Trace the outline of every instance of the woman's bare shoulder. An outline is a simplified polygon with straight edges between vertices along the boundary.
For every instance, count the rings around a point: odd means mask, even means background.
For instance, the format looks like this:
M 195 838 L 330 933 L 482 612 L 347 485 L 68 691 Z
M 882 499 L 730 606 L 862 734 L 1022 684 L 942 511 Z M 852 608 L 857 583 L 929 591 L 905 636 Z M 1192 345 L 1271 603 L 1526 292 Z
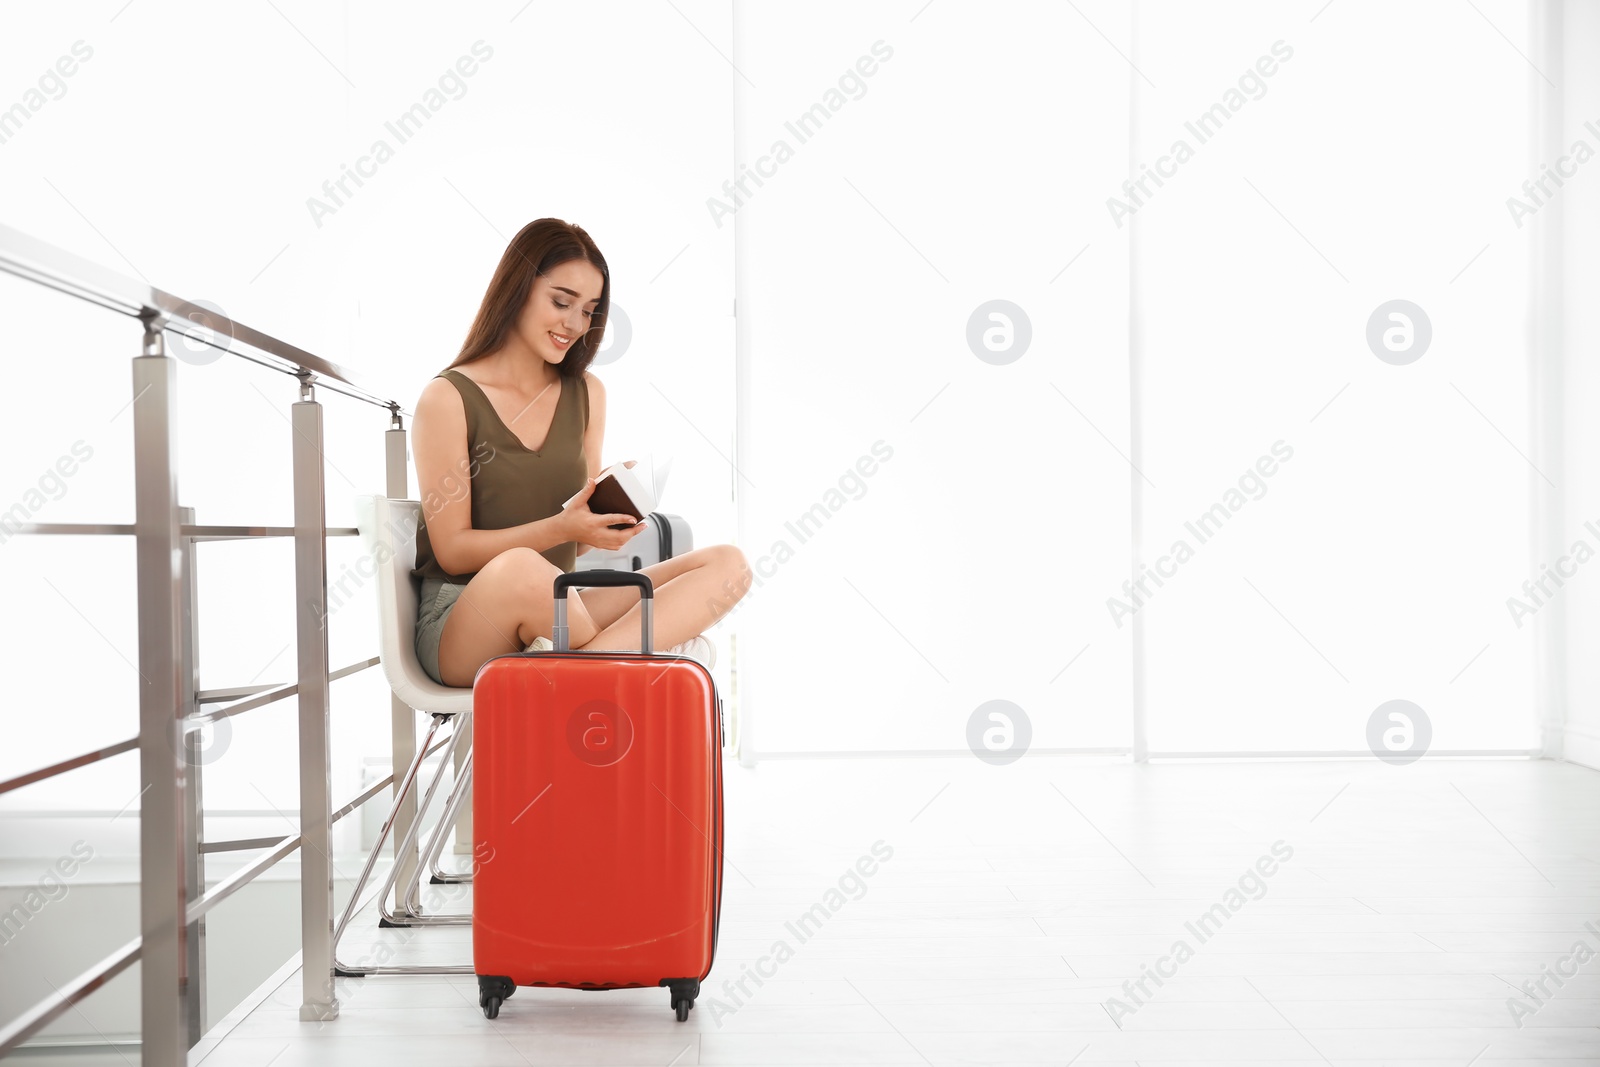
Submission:
M 415 410 L 418 417 L 438 416 L 464 418 L 465 410 L 465 402 L 457 386 L 447 377 L 440 375 L 429 379 L 422 389 Z

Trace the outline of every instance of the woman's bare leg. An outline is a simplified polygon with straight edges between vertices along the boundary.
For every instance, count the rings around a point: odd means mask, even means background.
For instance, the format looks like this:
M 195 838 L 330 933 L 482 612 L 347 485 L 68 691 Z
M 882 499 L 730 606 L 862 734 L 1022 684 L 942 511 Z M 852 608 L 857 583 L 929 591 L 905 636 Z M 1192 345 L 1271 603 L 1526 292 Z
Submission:
M 619 587 L 587 587 L 582 590 L 583 603 L 596 627 L 596 633 L 614 624 L 639 601 L 639 592 L 636 586 Z M 637 572 L 650 578 L 653 590 L 658 589 L 674 578 L 700 565 L 708 559 L 709 549 L 704 548 L 691 551 L 642 568 Z
M 656 650 L 672 647 L 704 632 L 736 605 L 749 590 L 753 577 L 743 552 L 735 546 L 726 544 L 704 547 L 644 569 L 654 584 L 652 644 Z M 590 589 L 587 594 L 600 593 L 614 595 L 590 599 L 596 614 L 590 621 L 601 628 L 588 643 L 572 645 L 581 649 L 639 649 L 640 615 L 638 592 L 633 589 Z M 608 622 L 601 622 L 622 604 L 622 613 Z
M 511 549 L 494 558 L 467 583 L 444 625 L 439 646 L 440 672 L 446 686 L 470 687 L 476 671 L 490 657 L 521 651 L 536 637 L 553 635 L 553 579 L 561 571 L 533 549 Z M 653 646 L 666 649 L 699 634 L 732 608 L 747 593 L 753 577 L 741 551 L 731 545 L 719 545 L 695 550 L 643 569 L 654 582 Z M 640 631 L 637 588 L 597 588 L 568 591 L 569 648 L 638 650 Z
M 441 676 L 446 686 L 471 687 L 476 670 L 491 657 L 521 651 L 536 637 L 553 633 L 553 578 L 562 572 L 532 548 L 513 548 L 494 558 L 470 579 L 444 623 L 438 652 Z M 570 640 L 577 642 L 592 640 L 599 630 L 576 591 L 568 591 L 568 620 Z

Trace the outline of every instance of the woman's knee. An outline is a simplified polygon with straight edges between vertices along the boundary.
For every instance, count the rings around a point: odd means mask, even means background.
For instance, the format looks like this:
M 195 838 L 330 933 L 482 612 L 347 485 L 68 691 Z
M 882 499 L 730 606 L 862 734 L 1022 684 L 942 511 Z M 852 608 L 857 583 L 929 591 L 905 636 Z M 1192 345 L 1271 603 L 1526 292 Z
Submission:
M 719 544 L 707 547 L 708 565 L 714 567 L 722 575 L 724 588 L 737 599 L 743 597 L 749 590 L 753 581 L 753 572 L 743 551 L 733 544 Z
M 491 559 L 479 572 L 490 574 L 495 584 L 500 587 L 524 586 L 533 587 L 542 582 L 552 582 L 559 569 L 540 553 L 528 547 L 520 546 L 505 550 Z
M 538 634 L 549 635 L 553 628 L 554 578 L 563 572 L 537 551 L 528 547 L 520 546 L 506 550 L 495 557 L 480 571 L 499 593 L 515 603 L 519 622 Z M 582 633 L 587 623 L 580 613 L 572 613 L 569 608 L 569 620 L 575 640 L 584 640 Z
M 525 621 L 542 636 L 553 636 L 554 614 L 554 579 L 564 572 L 538 552 L 529 548 L 517 548 L 501 554 L 518 553 L 513 562 L 517 594 L 523 604 L 528 605 Z M 579 590 L 571 587 L 567 595 L 568 607 L 569 647 L 581 647 L 593 639 L 599 631 L 583 605 Z

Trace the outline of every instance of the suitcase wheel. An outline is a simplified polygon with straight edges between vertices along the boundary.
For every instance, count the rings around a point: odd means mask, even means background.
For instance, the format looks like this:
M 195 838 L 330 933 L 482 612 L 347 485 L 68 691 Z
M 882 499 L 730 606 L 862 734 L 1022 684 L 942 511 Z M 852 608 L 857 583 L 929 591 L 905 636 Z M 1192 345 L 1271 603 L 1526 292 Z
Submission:
M 699 991 L 699 979 L 663 979 L 660 984 L 669 988 L 671 995 L 671 1005 L 675 1011 L 678 1022 L 686 1022 Z
M 492 1020 L 498 1017 L 500 1006 L 514 993 L 515 985 L 509 978 L 497 976 L 479 976 L 480 1005 L 486 1018 Z

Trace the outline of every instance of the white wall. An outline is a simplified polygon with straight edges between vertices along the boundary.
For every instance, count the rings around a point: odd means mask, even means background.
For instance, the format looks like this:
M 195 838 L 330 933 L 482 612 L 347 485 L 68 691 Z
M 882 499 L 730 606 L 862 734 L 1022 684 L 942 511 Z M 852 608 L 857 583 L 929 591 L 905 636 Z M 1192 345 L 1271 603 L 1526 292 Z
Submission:
M 756 160 L 855 58 L 880 39 L 894 54 L 739 210 L 741 345 L 748 397 L 741 456 L 744 526 L 761 581 L 747 606 L 740 679 L 754 716 L 745 739 L 760 756 L 863 752 L 964 752 L 968 718 L 985 700 L 1010 699 L 1032 720 L 1035 749 L 1147 746 L 1153 753 L 1367 752 L 1369 716 L 1391 698 L 1421 705 L 1437 752 L 1537 750 L 1532 627 L 1517 629 L 1506 611 L 1534 556 L 1530 315 L 1533 285 L 1530 237 L 1509 224 L 1503 200 L 1526 176 L 1536 147 L 1530 4 L 1506 0 L 1463 11 L 1451 4 L 1153 3 L 945 8 L 826 7 L 827 19 L 797 18 L 778 8 L 741 9 L 737 40 L 758 84 L 737 83 L 741 163 Z M 1032 346 L 1017 362 L 995 367 L 967 348 L 967 317 L 996 296 L 1021 304 L 1031 320 Z M 1432 347 L 1412 365 L 1388 364 L 1367 347 L 1368 317 L 1396 297 L 1419 303 L 1432 319 Z M 1272 470 L 1212 541 L 1186 529 L 1264 461 Z M 1113 214 L 1125 178 L 1162 163 L 1179 139 L 1194 151 L 1165 182 Z M 894 451 L 859 487 L 827 493 L 876 440 Z M 1233 92 L 1246 94 L 1204 144 L 1186 126 Z M 1123 589 L 1146 565 L 1176 572 L 1137 598 Z M 796 650 L 817 650 L 818 670 L 793 671 Z M 821 531 L 802 538 L 796 518 L 821 514 Z M 1187 563 L 1164 560 L 1180 540 L 1194 553 Z
M 1440 748 L 1520 747 L 1532 742 L 1530 632 L 1505 625 L 1503 596 L 1528 575 L 1531 424 L 1524 308 L 1532 270 L 1527 235 L 1506 222 L 1502 195 L 1533 167 L 1530 5 L 1501 0 L 1465 21 L 1451 6 L 1348 3 L 1307 12 L 1272 4 L 1129 6 L 1108 2 L 1069 9 L 839 6 L 822 17 L 762 6 L 640 9 L 605 38 L 626 79 L 597 77 L 583 52 L 551 46 L 590 34 L 584 15 L 481 8 L 415 21 L 360 3 L 331 19 L 316 7 L 232 11 L 173 3 L 8 14 L 7 69 L 44 72 L 81 42 L 94 53 L 3 147 L 5 201 L 29 232 L 202 300 L 345 364 L 407 403 L 454 351 L 506 236 L 538 213 L 587 221 L 610 254 L 634 340 L 600 371 L 614 385 L 609 456 L 674 456 L 667 507 L 691 515 L 699 543 L 741 539 L 763 582 L 717 636 L 747 635 L 740 656 L 754 751 L 960 750 L 971 709 L 999 697 L 1033 710 L 1038 748 L 1126 747 L 1140 707 L 1155 750 L 1354 749 L 1363 709 L 1400 694 L 1438 709 Z M 37 519 L 125 521 L 131 514 L 126 363 L 138 340 L 131 324 L 0 278 L 15 333 L 18 417 L 4 424 L 4 499 L 19 500 L 78 440 L 96 450 Z M 71 706 L 72 733 L 41 719 L 0 770 L 19 769 L 131 733 L 131 544 L 11 540 L 14 583 L 35 614 L 11 625 L 22 706 Z M 214 522 L 287 522 L 287 379 L 226 360 L 180 367 L 184 496 Z M 290 607 L 259 575 L 289 573 L 287 543 L 202 546 L 205 684 L 287 678 Z M 1154 564 L 1179 530 L 1280 439 L 1300 449 L 1260 501 L 1123 629 L 1105 604 L 1129 577 L 1128 542 Z M 1107 217 L 1106 200 L 1280 39 L 1296 50 L 1252 101 L 1123 227 Z M 291 705 L 238 723 L 210 800 L 268 816 L 293 808 Z M 348 496 L 380 484 L 382 413 L 328 394 L 330 525 L 353 522 Z M 476 45 L 479 61 L 425 128 L 331 214 L 307 207 Z M 1403 291 L 1435 309 L 1435 350 L 1410 368 L 1382 365 L 1358 343 L 1370 307 Z M 361 757 L 382 749 L 381 685 L 374 674 L 335 687 L 336 712 L 338 784 L 353 787 Z M 132 793 L 129 768 L 112 766 L 25 791 L 10 805 L 117 810 Z M 974 309 L 999 297 L 1027 309 L 1034 337 L 1016 363 L 979 359 L 965 337 Z M 1032 534 L 971 501 L 1015 495 L 1034 456 L 1058 479 Z M 733 454 L 732 261 L 735 232 L 741 245 L 747 432 Z M 790 679 L 785 664 L 814 634 L 845 633 L 871 654 Z M 711 211 L 731 167 L 760 164 L 781 138 L 793 149 L 729 218 Z M 336 614 L 331 643 L 336 664 L 371 651 L 369 605 L 359 596 Z M 106 694 L 62 694 L 74 655 L 109 666 Z M 1433 33 L 1451 44 L 1426 63 L 1409 63 L 1400 42 Z M 786 525 L 807 512 L 828 515 L 827 530 L 803 542 Z M 1005 561 L 1035 567 L 1029 579 L 1000 583 L 984 569 Z M 815 105 L 830 115 L 813 138 L 786 126 Z M 329 547 L 335 582 L 357 555 L 353 540 Z M 878 709 L 864 717 L 838 711 L 841 688 Z M 1189 711 L 1194 693 L 1222 694 L 1208 718 Z M 1572 346 L 1583 344 L 1582 307 L 1567 307 Z M 737 482 L 747 502 L 739 532 L 729 503 Z M 996 690 L 992 664 L 1020 666 Z
M 758 583 L 738 612 L 744 756 L 879 752 L 966 754 L 970 721 L 988 701 L 1008 701 L 1037 749 L 1128 748 L 1130 636 L 1107 625 L 1100 599 L 1126 575 L 1129 541 L 1128 409 L 1126 243 L 1105 223 L 1101 198 L 1121 180 L 1127 149 L 1127 67 L 1066 5 L 846 4 L 740 6 L 736 44 L 752 83 L 736 82 L 739 165 L 772 172 L 738 210 L 744 436 L 741 440 L 742 527 Z M 1129 9 L 1121 3 L 1084 3 L 1081 9 L 1125 43 Z M 829 117 L 809 134 L 797 121 L 815 105 Z M 1020 308 L 990 317 L 993 300 Z
M 370 4 L 235 11 L 172 3 L 7 13 L 6 69 L 44 72 L 82 40 L 94 53 L 2 148 L 8 218 L 41 237 L 191 296 L 347 365 L 406 403 L 453 354 L 506 237 L 539 213 L 585 222 L 611 255 L 631 346 L 600 368 L 614 397 L 607 459 L 654 454 L 675 459 L 666 507 L 691 516 L 699 543 L 739 540 L 763 574 L 748 603 L 714 634 L 728 653 L 737 632 L 751 752 L 962 750 L 968 716 L 983 700 L 1010 699 L 1030 710 L 1037 748 L 1126 748 L 1140 709 L 1155 750 L 1357 749 L 1363 710 L 1402 694 L 1437 709 L 1440 748 L 1530 745 L 1531 632 L 1506 625 L 1503 599 L 1529 574 L 1530 412 L 1524 309 L 1533 265 L 1502 204 L 1533 165 L 1529 4 L 1503 0 L 1464 20 L 1450 5 L 1194 5 L 1105 3 L 1065 9 L 837 5 L 825 15 L 761 6 L 641 7 L 606 35 L 608 79 L 570 42 L 591 35 L 585 15 L 481 6 L 417 21 Z M 78 440 L 95 451 L 37 519 L 126 521 L 131 515 L 126 363 L 138 341 L 130 323 L 0 278 L 17 349 L 18 416 L 1 426 L 5 500 L 17 501 Z M 114 540 L 11 539 L 14 583 L 35 614 L 11 624 L 21 706 L 71 708 L 73 732 L 30 720 L 26 743 L 0 754 L 1 774 L 131 733 L 131 545 Z M 288 522 L 288 379 L 225 360 L 180 366 L 184 497 L 213 522 Z M 288 543 L 202 546 L 205 685 L 288 677 L 291 604 L 259 576 L 289 574 Z M 1280 439 L 1300 450 L 1245 515 L 1121 628 L 1106 609 L 1136 564 L 1157 562 L 1179 530 Z M 271 819 L 294 806 L 291 703 L 237 723 L 209 800 Z M 1121 227 L 1105 202 L 1281 39 L 1295 50 L 1221 134 Z M 348 497 L 380 485 L 382 413 L 327 393 L 330 525 L 353 523 Z M 474 47 L 481 59 L 424 129 L 330 215 L 308 206 Z M 1435 350 L 1411 367 L 1382 365 L 1359 344 L 1367 311 L 1402 292 L 1435 309 Z M 344 790 L 384 741 L 381 682 L 372 673 L 336 685 L 336 777 Z M 8 797 L 8 807 L 119 809 L 134 792 L 130 760 Z M 985 362 L 967 344 L 969 318 L 996 297 L 1025 308 L 1034 336 L 1021 360 Z M 1037 457 L 1056 480 L 1032 531 L 973 500 L 1011 498 Z M 731 265 L 739 238 L 747 429 L 734 454 Z M 731 169 L 761 164 L 781 138 L 793 149 L 729 216 L 712 211 Z M 333 620 L 334 663 L 371 652 L 369 604 L 358 594 Z M 817 635 L 840 632 L 866 653 L 794 679 L 787 665 Z M 105 692 L 63 694 L 77 656 L 108 667 Z M 1433 33 L 1450 44 L 1424 65 L 1408 61 L 1401 43 Z M 788 126 L 814 105 L 830 115 L 803 140 Z M 337 582 L 359 547 L 335 540 L 328 561 Z M 787 525 L 806 512 L 829 517 L 804 543 Z M 876 709 L 865 717 L 838 710 L 842 690 Z M 990 577 L 1001 562 L 1033 567 L 1028 579 Z M 746 498 L 740 530 L 730 505 L 736 482 Z
M 1585 542 L 1590 552 L 1600 549 L 1600 431 L 1593 414 L 1600 405 L 1600 315 L 1594 295 L 1600 287 L 1600 249 L 1593 238 L 1600 232 L 1600 162 L 1591 159 L 1565 184 L 1536 219 L 1548 211 L 1554 270 L 1560 300 L 1550 302 L 1558 320 L 1545 337 L 1554 372 L 1551 382 L 1552 438 L 1565 463 L 1557 491 L 1547 494 L 1550 529 L 1543 562 L 1555 564 L 1564 556 L 1574 557 L 1565 569 L 1574 570 L 1576 542 Z M 1600 657 L 1600 569 L 1591 561 L 1581 567 L 1550 603 L 1552 641 L 1559 642 L 1559 657 L 1551 662 L 1557 676 L 1547 693 L 1546 718 L 1556 732 L 1552 749 L 1570 760 L 1600 769 Z M 1560 22 L 1551 30 L 1551 48 L 1559 50 L 1559 110 L 1555 110 L 1546 162 L 1553 165 L 1581 139 L 1594 152 L 1600 152 L 1600 73 L 1594 61 L 1600 50 L 1600 11 L 1595 5 L 1567 0 L 1559 4 Z
M 1533 144 L 1534 70 L 1471 9 L 1442 3 L 1300 5 L 1149 0 L 1139 5 L 1140 69 L 1135 161 L 1155 165 L 1180 139 L 1194 151 L 1133 215 L 1140 419 L 1142 559 L 1171 573 L 1142 609 L 1149 746 L 1153 752 L 1366 752 L 1368 716 L 1394 698 L 1415 702 L 1432 725 L 1432 750 L 1536 749 L 1531 632 L 1511 624 L 1503 601 L 1528 576 L 1531 469 L 1530 351 L 1525 326 L 1532 292 L 1528 235 L 1509 224 L 1503 198 L 1525 178 Z M 1432 322 L 1431 346 L 1413 363 L 1392 366 L 1367 347 L 1366 325 L 1375 308 L 1398 297 L 1419 305 Z M 1531 50 L 1527 3 L 1482 5 L 1524 53 Z M 1202 141 L 1195 122 L 1234 91 L 1228 119 Z M 1196 519 L 1224 501 L 1226 522 L 1197 536 Z

